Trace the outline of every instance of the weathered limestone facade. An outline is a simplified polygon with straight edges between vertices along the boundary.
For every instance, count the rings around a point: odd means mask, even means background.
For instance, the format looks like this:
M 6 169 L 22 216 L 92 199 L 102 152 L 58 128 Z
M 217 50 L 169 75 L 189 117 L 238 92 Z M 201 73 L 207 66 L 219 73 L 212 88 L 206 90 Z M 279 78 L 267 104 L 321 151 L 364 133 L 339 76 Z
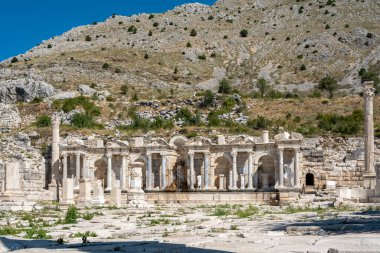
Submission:
M 97 137 L 75 137 L 71 136 L 61 139 L 59 132 L 60 119 L 53 117 L 53 132 L 49 166 L 45 166 L 45 159 L 30 144 L 30 139 L 22 135 L 14 140 L 15 145 L 8 144 L 1 146 L 1 154 L 7 154 L 4 159 L 0 157 L 0 208 L 10 202 L 20 206 L 29 201 L 48 200 L 59 200 L 62 205 L 94 206 L 106 204 L 121 206 L 127 204 L 142 206 L 153 202 L 164 203 L 172 202 L 183 203 L 264 203 L 277 204 L 300 203 L 304 194 L 323 194 L 339 201 L 370 202 L 380 203 L 380 162 L 374 158 L 380 156 L 380 140 L 374 140 L 373 125 L 373 83 L 364 83 L 365 113 L 365 137 L 347 138 L 303 138 L 300 134 L 284 132 L 276 135 L 271 139 L 267 130 L 263 132 L 261 137 L 242 135 L 229 136 L 219 135 L 212 138 L 196 137 L 190 139 L 179 135 L 166 139 L 155 137 L 135 137 L 127 140 L 109 139 L 105 140 Z

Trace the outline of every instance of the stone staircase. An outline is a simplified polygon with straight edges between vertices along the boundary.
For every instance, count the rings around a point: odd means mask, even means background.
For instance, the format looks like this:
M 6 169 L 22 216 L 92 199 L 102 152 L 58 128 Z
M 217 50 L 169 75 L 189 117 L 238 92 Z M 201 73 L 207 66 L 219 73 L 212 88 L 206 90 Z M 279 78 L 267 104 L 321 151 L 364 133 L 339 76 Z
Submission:
M 335 197 L 333 192 L 329 192 L 325 193 L 325 191 L 322 195 L 322 193 L 310 194 L 302 194 L 300 198 L 297 202 L 297 205 L 302 206 L 307 206 L 312 208 L 316 208 L 320 207 L 323 208 L 332 207 L 336 201 L 336 197 Z

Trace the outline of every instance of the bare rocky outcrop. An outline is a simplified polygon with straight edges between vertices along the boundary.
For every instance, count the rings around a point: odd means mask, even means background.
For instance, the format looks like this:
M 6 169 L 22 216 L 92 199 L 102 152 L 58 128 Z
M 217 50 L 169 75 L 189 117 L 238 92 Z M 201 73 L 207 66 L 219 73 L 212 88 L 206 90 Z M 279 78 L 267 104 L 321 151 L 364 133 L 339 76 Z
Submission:
M 54 95 L 54 91 L 55 91 L 53 86 L 43 81 L 37 81 L 33 79 L 18 79 L 16 80 L 10 80 L 0 81 L 0 103 L 28 102 L 29 102 L 36 98 L 43 99 Z
M 21 121 L 21 116 L 20 118 L 19 112 L 16 106 L 12 105 L 4 104 L 0 103 L 0 130 L 3 129 L 7 130 L 8 129 L 16 128 L 20 125 Z

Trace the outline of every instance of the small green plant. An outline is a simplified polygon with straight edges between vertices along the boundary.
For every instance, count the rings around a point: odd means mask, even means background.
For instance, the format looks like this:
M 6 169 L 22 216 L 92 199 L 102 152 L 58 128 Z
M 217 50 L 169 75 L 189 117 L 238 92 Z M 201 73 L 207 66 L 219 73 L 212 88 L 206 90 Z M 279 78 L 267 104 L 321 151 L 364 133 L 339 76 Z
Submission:
M 92 220 L 94 218 L 95 214 L 93 213 L 87 212 L 84 214 L 82 214 L 82 218 L 85 220 Z
M 7 225 L 6 226 L 0 227 L 0 236 L 12 235 L 16 235 L 20 233 L 21 232 L 17 229 L 11 226 Z
M 190 33 L 190 36 L 194 37 L 197 36 L 197 33 L 195 29 L 192 29 Z
M 73 234 L 72 234 L 68 237 L 72 238 L 87 237 L 85 238 L 90 237 L 97 237 L 97 234 L 95 232 L 89 231 L 87 231 L 83 233 L 81 232 L 77 232 Z
M 248 30 L 244 29 L 240 31 L 240 37 L 247 37 L 248 35 Z
M 218 93 L 223 93 L 227 94 L 231 92 L 231 87 L 229 81 L 227 79 L 223 78 L 219 83 Z
M 39 127 L 47 127 L 51 126 L 52 123 L 51 118 L 49 115 L 42 115 L 38 117 L 36 121 L 36 126 Z
M 238 226 L 236 225 L 231 225 L 230 228 L 230 230 L 238 230 Z
M 11 63 L 17 63 L 19 61 L 17 57 L 13 57 L 11 60 Z
M 73 224 L 77 223 L 78 213 L 78 211 L 76 207 L 72 205 L 70 205 L 66 213 L 64 221 L 65 224 Z
M 104 63 L 102 66 L 103 69 L 107 69 L 111 66 L 107 63 Z

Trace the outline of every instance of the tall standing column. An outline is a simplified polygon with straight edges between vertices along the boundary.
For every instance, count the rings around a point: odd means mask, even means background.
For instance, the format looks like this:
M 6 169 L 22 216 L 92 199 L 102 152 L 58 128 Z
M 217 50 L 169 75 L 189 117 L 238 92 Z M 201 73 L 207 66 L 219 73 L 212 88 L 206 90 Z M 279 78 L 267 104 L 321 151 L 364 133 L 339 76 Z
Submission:
M 56 185 L 58 177 L 59 171 L 59 146 L 59 142 L 60 132 L 59 134 L 60 119 L 58 116 L 54 115 L 52 121 L 52 132 L 53 130 L 52 139 L 52 150 L 51 167 L 52 171 L 51 172 L 51 183 L 52 185 Z
M 204 154 L 204 188 L 207 189 L 209 188 L 209 155 L 206 151 Z
M 278 170 L 279 172 L 279 187 L 283 187 L 284 179 L 283 161 L 283 156 L 284 150 L 283 148 L 279 148 L 278 151 L 279 162 L 278 160 L 279 166 Z
M 248 157 L 248 189 L 251 190 L 253 189 L 252 180 L 252 170 L 253 160 L 253 156 L 252 152 L 249 152 Z
M 147 163 L 146 180 L 146 186 L 147 190 L 151 190 L 152 188 L 151 180 L 152 176 L 152 155 L 153 154 L 149 153 L 147 155 L 148 158 Z
M 295 149 L 294 150 L 294 187 L 298 188 L 299 186 L 299 176 L 300 172 L 299 159 L 299 149 L 297 148 Z
M 106 190 L 111 190 L 112 188 L 112 154 L 107 154 L 107 185 Z
M 364 87 L 363 94 L 365 101 L 364 107 L 365 117 L 365 171 L 368 173 L 375 173 L 374 164 L 374 136 L 373 113 L 373 100 L 375 93 L 374 82 L 364 82 Z
M 190 189 L 193 190 L 194 190 L 194 154 L 193 152 L 189 152 L 189 155 L 188 153 L 190 160 L 189 159 L 190 166 Z
M 165 190 L 167 186 L 166 181 L 166 168 L 167 170 L 166 162 L 167 160 L 166 153 L 164 153 L 160 156 L 162 156 L 162 167 L 161 184 L 161 189 L 164 190 Z
M 63 180 L 66 180 L 67 178 L 67 169 L 68 171 L 67 163 L 67 159 L 68 155 L 69 154 L 65 153 L 63 155 Z
M 75 186 L 77 188 L 79 188 L 80 171 L 80 153 L 76 152 L 78 153 L 75 153 L 76 163 L 75 162 L 76 170 Z
M 122 162 L 120 170 L 120 185 L 122 189 L 125 189 L 126 187 L 126 177 L 125 173 L 126 169 L 126 161 L 127 159 L 126 154 L 122 154 Z
M 231 153 L 233 158 L 232 167 L 233 167 L 232 170 L 232 187 L 233 189 L 237 189 L 237 153 L 236 151 L 232 151 L 232 153 Z

